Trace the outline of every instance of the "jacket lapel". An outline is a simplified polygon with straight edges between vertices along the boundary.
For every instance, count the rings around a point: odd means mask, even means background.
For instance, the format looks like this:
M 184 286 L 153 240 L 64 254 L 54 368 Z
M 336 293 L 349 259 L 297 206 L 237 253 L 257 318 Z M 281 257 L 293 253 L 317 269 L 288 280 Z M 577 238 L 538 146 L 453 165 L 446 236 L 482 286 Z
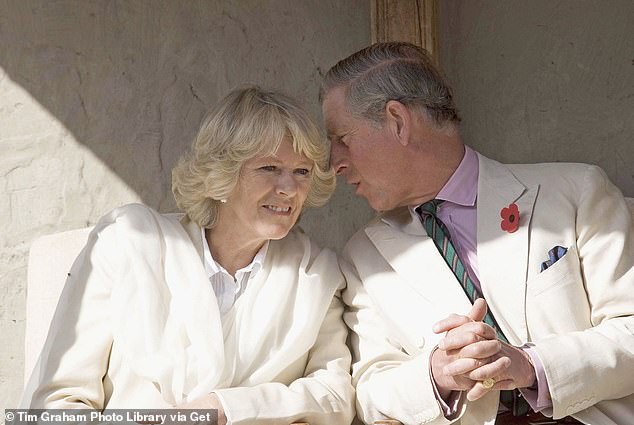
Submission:
M 527 341 L 527 329 L 525 317 L 526 284 L 530 225 L 534 203 L 539 189 L 539 185 L 527 188 L 502 164 L 479 155 L 479 175 L 477 205 L 477 249 L 478 267 L 483 294 L 492 313 L 510 343 L 520 345 Z M 500 226 L 501 220 L 500 211 L 514 202 L 518 205 L 520 223 L 517 231 L 513 233 L 504 232 Z
M 429 238 L 419 221 L 414 219 L 407 208 L 401 208 L 384 216 L 383 220 L 388 226 L 381 223 L 367 227 L 365 231 L 369 238 L 377 249 L 399 276 L 419 294 L 436 307 L 437 311 L 447 314 L 454 313 L 466 313 L 470 308 L 470 303 L 464 292 L 451 271 L 438 251 L 432 239 Z
M 203 242 L 202 238 L 201 227 L 199 226 L 186 215 L 179 220 L 181 224 L 190 238 L 201 260 L 203 260 Z

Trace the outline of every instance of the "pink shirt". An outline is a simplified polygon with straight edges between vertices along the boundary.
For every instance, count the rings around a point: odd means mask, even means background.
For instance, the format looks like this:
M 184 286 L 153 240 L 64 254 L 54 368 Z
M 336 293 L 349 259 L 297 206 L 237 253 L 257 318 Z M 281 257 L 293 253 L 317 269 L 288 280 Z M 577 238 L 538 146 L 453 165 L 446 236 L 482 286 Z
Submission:
M 438 219 L 445 225 L 449 232 L 450 238 L 458 255 L 474 284 L 480 290 L 480 282 L 477 264 L 477 222 L 476 203 L 479 172 L 479 164 L 478 157 L 475 151 L 466 145 L 463 159 L 451 177 L 437 195 L 436 199 L 445 201 L 438 207 L 437 214 Z
M 450 178 L 437 195 L 436 199 L 445 201 L 438 207 L 437 214 L 438 219 L 444 224 L 449 233 L 451 241 L 471 280 L 482 294 L 477 259 L 477 190 L 479 174 L 479 161 L 477 153 L 469 147 L 465 145 L 465 154 L 460 164 Z M 543 365 L 535 351 L 528 344 L 522 347 L 529 355 L 535 367 L 538 390 L 521 389 L 522 393 L 528 402 L 535 411 L 542 411 L 546 409 L 545 414 L 553 407 Z M 454 395 L 450 401 L 452 408 L 441 402 L 446 415 L 453 413 L 456 399 Z

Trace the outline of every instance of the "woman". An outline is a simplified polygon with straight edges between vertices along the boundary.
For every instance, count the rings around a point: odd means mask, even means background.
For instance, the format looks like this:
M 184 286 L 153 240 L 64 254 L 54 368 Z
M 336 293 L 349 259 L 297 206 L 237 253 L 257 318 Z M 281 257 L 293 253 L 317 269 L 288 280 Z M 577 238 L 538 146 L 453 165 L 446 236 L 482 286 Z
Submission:
M 23 404 L 35 408 L 219 408 L 219 423 L 289 423 L 300 420 L 316 424 L 349 424 L 353 415 L 353 391 L 349 377 L 350 356 L 345 345 L 346 333 L 339 294 L 344 284 L 333 252 L 317 248 L 300 230 L 292 230 L 304 205 L 317 206 L 326 202 L 334 188 L 334 175 L 327 165 L 327 150 L 307 114 L 287 97 L 251 86 L 231 92 L 204 122 L 190 152 L 173 170 L 173 194 L 185 218 L 165 217 L 142 205 L 129 205 L 113 211 L 101 219 L 72 268 Z

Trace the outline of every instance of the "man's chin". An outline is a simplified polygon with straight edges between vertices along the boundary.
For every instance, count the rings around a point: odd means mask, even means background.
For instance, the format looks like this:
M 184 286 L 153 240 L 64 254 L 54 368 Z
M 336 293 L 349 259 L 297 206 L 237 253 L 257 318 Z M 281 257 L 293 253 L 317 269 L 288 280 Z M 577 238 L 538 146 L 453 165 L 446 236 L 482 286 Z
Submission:
M 375 199 L 367 197 L 364 196 L 368 203 L 372 209 L 378 212 L 382 212 L 391 210 L 395 208 L 394 206 L 384 200 L 379 199 Z

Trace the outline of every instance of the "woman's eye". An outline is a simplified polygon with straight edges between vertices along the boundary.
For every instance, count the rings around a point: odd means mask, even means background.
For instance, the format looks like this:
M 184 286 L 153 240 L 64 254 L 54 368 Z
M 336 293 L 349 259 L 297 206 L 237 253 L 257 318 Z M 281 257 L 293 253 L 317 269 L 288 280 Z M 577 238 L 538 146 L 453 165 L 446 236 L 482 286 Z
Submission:
M 276 171 L 276 166 L 271 165 L 267 165 L 260 168 L 263 170 L 266 171 Z
M 303 175 L 301 176 L 306 176 L 310 174 L 310 170 L 304 168 L 300 168 L 295 170 L 296 174 Z

